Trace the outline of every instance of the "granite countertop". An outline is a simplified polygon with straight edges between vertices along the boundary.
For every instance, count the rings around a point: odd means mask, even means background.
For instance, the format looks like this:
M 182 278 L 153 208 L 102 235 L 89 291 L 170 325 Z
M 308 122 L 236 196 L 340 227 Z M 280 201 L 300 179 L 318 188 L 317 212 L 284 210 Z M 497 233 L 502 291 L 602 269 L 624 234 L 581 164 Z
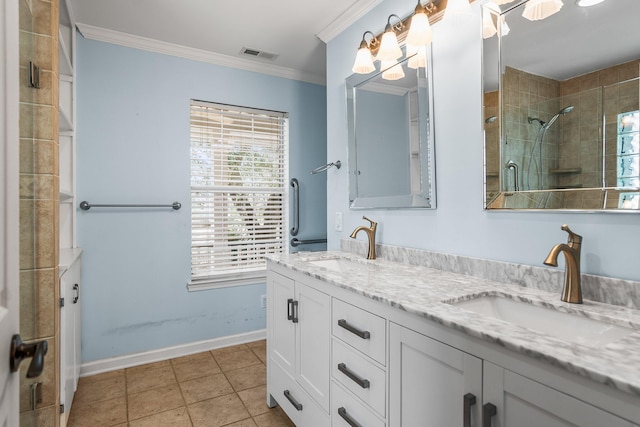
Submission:
M 284 254 L 267 258 L 272 262 L 396 308 L 425 318 L 445 326 L 454 328 L 466 334 L 561 368 L 567 371 L 631 394 L 640 397 L 640 311 L 632 309 L 586 300 L 581 304 L 571 304 L 560 301 L 560 295 L 542 290 L 507 284 L 441 270 L 379 259 L 369 260 L 347 252 L 304 252 L 295 254 Z M 451 303 L 490 295 L 500 296 L 608 322 L 633 329 L 631 334 L 602 346 L 594 346 L 588 342 L 578 344 L 458 307 Z M 328 267 L 311 264 L 316 260 L 338 260 Z

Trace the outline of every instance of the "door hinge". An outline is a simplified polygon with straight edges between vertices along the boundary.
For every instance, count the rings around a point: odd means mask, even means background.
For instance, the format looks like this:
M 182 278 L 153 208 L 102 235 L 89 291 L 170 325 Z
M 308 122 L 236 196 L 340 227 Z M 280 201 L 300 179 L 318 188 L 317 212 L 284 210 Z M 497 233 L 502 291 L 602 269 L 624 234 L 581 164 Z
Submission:
M 64 307 L 65 303 L 65 299 L 64 298 L 60 298 L 60 306 L 61 308 Z
M 60 414 L 64 414 L 65 410 L 65 406 L 64 404 L 60 404 Z

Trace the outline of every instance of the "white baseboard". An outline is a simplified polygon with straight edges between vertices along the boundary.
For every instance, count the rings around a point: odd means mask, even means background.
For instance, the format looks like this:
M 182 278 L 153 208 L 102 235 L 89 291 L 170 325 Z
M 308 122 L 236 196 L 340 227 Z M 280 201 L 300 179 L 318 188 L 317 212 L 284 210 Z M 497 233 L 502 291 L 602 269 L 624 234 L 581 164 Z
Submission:
M 80 376 L 83 377 L 139 365 L 146 364 L 189 355 L 197 353 L 250 342 L 265 339 L 266 337 L 266 329 L 263 329 L 240 334 L 195 342 L 156 350 L 94 361 L 82 364 L 80 371 Z

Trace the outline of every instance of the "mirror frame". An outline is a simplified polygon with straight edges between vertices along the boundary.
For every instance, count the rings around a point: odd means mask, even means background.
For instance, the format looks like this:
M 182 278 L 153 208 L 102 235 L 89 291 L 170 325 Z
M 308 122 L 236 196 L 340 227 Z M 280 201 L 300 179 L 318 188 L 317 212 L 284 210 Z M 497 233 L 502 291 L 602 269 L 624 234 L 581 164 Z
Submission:
M 421 121 L 426 120 L 426 150 L 421 150 L 425 143 L 422 139 L 423 131 L 419 132 L 421 138 L 420 143 L 421 148 L 420 155 L 422 192 L 418 194 L 409 193 L 390 196 L 358 197 L 357 192 L 358 186 L 356 118 L 356 92 L 359 86 L 380 76 L 384 70 L 368 74 L 353 74 L 345 79 L 348 144 L 349 200 L 350 209 L 436 209 L 435 141 L 433 115 L 433 82 L 432 49 L 428 45 L 427 50 L 427 68 L 414 70 L 418 73 L 424 72 L 424 77 L 427 83 L 426 88 L 428 92 L 426 102 L 428 110 L 425 116 L 425 111 L 418 111 L 418 117 Z M 409 58 L 405 58 L 397 63 L 405 63 Z
M 520 211 L 554 211 L 583 212 L 604 212 L 637 213 L 640 209 L 632 209 L 616 207 L 607 207 L 607 198 L 612 195 L 616 196 L 623 192 L 636 193 L 640 192 L 640 187 L 620 187 L 612 186 L 588 187 L 577 189 L 554 189 L 510 191 L 504 188 L 506 169 L 503 148 L 507 136 L 504 124 L 504 102 L 503 97 L 505 92 L 503 80 L 504 76 L 503 69 L 509 65 L 505 63 L 503 43 L 498 31 L 496 43 L 498 47 L 498 62 L 494 68 L 498 69 L 499 77 L 498 97 L 499 141 L 499 162 L 498 173 L 497 179 L 500 184 L 495 195 L 489 199 L 487 188 L 488 173 L 487 166 L 487 147 L 485 114 L 485 93 L 484 89 L 486 69 L 484 62 L 487 58 L 488 53 L 484 52 L 486 40 L 483 40 L 483 64 L 482 68 L 483 82 L 482 104 L 483 108 L 482 122 L 484 150 L 483 177 L 483 204 L 485 210 Z M 595 197 L 601 198 L 603 202 L 601 208 L 585 208 L 574 206 L 559 208 L 548 208 L 544 206 L 555 197 L 561 197 L 565 195 L 570 195 L 580 196 L 584 198 Z M 522 196 L 524 202 L 538 203 L 538 207 L 514 207 L 504 206 L 506 197 Z M 508 5 L 501 13 L 501 17 L 523 6 L 528 0 L 520 0 L 512 5 Z M 599 129 L 601 139 L 605 129 Z M 483 6 L 482 13 L 488 13 Z M 606 171 L 602 170 L 603 177 Z

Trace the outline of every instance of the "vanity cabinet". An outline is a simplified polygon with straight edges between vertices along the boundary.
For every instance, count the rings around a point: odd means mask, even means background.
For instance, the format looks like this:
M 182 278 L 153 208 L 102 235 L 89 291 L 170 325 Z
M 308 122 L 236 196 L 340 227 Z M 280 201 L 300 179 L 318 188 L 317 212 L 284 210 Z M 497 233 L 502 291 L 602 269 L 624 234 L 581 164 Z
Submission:
M 394 323 L 390 323 L 389 381 L 390 385 L 390 426 L 397 426 L 479 426 L 482 391 L 482 360 L 409 329 Z M 468 415 L 468 421 L 464 423 L 465 411 Z
M 565 426 L 598 427 L 640 426 L 640 398 L 572 374 L 562 369 L 409 313 L 269 261 L 268 284 L 268 399 L 270 404 L 279 403 L 295 424 L 301 427 L 316 426 L 333 426 L 412 427 L 416 426 L 469 427 L 548 427 Z
M 484 382 L 483 387 L 484 405 L 494 405 L 496 412 L 491 418 L 491 427 L 507 427 L 511 426 L 524 427 L 566 427 L 577 426 L 586 427 L 590 426 L 597 427 L 630 427 L 636 425 L 545 385 L 486 361 L 484 361 Z
M 326 294 L 297 280 L 269 271 L 267 279 L 268 317 L 268 392 L 280 405 L 297 425 L 312 426 L 325 426 L 329 424 L 330 354 L 330 334 L 331 298 Z

